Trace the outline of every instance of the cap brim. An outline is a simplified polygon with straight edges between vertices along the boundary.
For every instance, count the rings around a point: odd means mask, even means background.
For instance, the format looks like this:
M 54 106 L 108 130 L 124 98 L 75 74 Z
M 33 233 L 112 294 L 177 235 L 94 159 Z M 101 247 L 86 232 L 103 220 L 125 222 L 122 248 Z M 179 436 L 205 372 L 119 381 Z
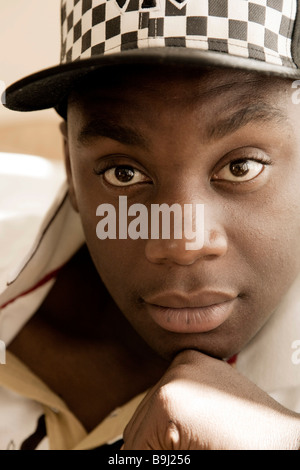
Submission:
M 159 66 L 164 64 L 181 67 L 222 67 L 257 72 L 272 76 L 294 79 L 300 78 L 300 69 L 274 65 L 258 60 L 234 56 L 224 53 L 172 47 L 156 48 L 128 50 L 112 54 L 98 56 L 52 67 L 26 77 L 16 82 L 7 88 L 4 95 L 3 103 L 7 108 L 17 111 L 35 111 L 55 107 L 65 98 L 76 82 L 87 74 L 101 68 L 115 65 L 146 64 Z

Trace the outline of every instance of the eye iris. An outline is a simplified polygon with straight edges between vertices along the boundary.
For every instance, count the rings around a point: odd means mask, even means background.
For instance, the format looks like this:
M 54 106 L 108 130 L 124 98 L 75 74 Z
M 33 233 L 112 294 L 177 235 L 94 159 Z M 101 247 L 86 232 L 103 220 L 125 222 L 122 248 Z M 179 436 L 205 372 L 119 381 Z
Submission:
M 125 183 L 129 182 L 133 179 L 134 175 L 134 171 L 132 168 L 128 167 L 117 167 L 115 170 L 115 176 L 118 180 L 119 181 Z
M 247 162 L 243 160 L 239 160 L 239 161 L 232 162 L 230 165 L 230 170 L 233 175 L 237 177 L 245 176 L 249 171 L 249 166 Z

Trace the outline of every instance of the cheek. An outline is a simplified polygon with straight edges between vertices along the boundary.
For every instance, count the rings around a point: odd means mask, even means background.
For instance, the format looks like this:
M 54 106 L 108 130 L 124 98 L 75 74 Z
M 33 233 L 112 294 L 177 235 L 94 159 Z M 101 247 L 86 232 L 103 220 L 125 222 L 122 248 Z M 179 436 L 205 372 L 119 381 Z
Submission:
M 93 216 L 87 217 L 83 215 L 82 222 L 87 245 L 96 268 L 103 282 L 118 305 L 122 308 L 128 301 L 128 297 L 130 297 L 130 293 L 138 283 L 140 277 L 141 265 L 144 259 L 144 245 L 143 241 L 126 239 L 127 240 L 109 239 L 102 240 L 97 237 L 96 228 L 99 221 L 99 217 Z
M 104 218 L 97 215 L 97 208 L 103 204 L 108 203 L 112 206 L 117 208 L 115 201 L 110 199 L 101 189 L 97 175 L 93 175 L 93 169 L 92 164 L 88 169 L 78 154 L 74 159 L 73 171 L 73 180 L 77 203 L 87 245 L 91 256 L 98 272 L 101 278 L 115 300 L 119 299 L 123 303 L 128 295 L 129 289 L 129 285 L 135 284 L 141 270 L 138 266 L 143 258 L 144 248 L 143 241 L 126 239 L 125 240 L 111 239 L 102 240 L 97 237 L 97 224 Z M 116 211 L 116 218 L 118 221 L 118 211 Z
M 273 190 L 269 196 L 266 192 L 264 198 L 260 205 L 255 205 L 248 212 L 249 216 L 245 219 L 243 240 L 239 240 L 238 232 L 231 235 L 234 239 L 233 243 L 237 250 L 242 256 L 246 265 L 251 267 L 253 284 L 255 289 L 263 288 L 263 295 L 268 297 L 270 304 L 275 306 L 299 273 L 300 267 L 300 190 L 290 183 L 284 191 L 279 187 L 275 194 Z

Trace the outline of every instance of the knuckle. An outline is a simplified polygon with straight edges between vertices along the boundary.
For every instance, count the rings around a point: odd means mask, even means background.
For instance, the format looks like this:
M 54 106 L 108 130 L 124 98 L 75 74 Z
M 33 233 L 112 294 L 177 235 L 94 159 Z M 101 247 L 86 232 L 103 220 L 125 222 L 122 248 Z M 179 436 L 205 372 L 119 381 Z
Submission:
M 165 439 L 166 449 L 175 450 L 179 450 L 181 447 L 180 442 L 181 444 L 180 431 L 177 425 L 171 420 L 169 420 L 165 435 Z
M 173 401 L 176 395 L 176 391 L 175 390 L 176 388 L 173 383 L 167 383 L 160 387 L 157 391 L 155 395 L 155 400 L 158 406 L 160 406 L 164 407 L 171 404 Z

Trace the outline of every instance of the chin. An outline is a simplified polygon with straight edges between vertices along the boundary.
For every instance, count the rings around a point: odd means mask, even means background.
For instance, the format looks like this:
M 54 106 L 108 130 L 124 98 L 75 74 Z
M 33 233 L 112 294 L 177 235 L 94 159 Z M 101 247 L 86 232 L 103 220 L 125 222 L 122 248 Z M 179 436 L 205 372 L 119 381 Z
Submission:
M 195 350 L 214 358 L 222 360 L 227 360 L 239 353 L 243 346 L 240 344 L 227 337 L 225 340 L 217 337 L 217 335 L 212 336 L 213 335 L 206 333 L 199 335 L 185 335 L 175 334 L 173 338 L 168 338 L 168 342 L 166 339 L 154 344 L 150 341 L 148 341 L 149 346 L 161 357 L 166 361 L 170 362 L 174 359 L 176 355 L 185 350 Z

